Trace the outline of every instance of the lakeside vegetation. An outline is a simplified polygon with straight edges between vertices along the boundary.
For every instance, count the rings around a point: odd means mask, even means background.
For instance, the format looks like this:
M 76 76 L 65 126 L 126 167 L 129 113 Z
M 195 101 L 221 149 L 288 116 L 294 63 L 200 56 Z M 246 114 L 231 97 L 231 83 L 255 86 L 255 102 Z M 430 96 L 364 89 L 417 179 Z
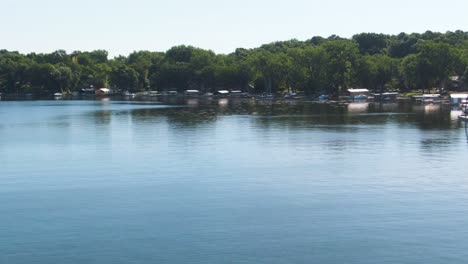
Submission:
M 303 41 L 296 40 L 280 41 L 268 44 L 252 49 L 239 48 L 229 54 L 216 54 L 212 51 L 188 46 L 176 46 L 165 52 L 136 51 L 128 55 L 109 59 L 107 51 L 99 50 L 88 52 L 75 51 L 69 54 L 61 49 L 47 54 L 22 54 L 14 51 L 0 50 L 0 93 L 9 94 L 24 94 L 47 95 L 57 92 L 72 92 L 91 87 L 109 87 L 123 91 L 135 91 L 156 90 L 161 91 L 195 89 L 205 92 L 211 92 L 222 89 L 242 90 L 257 93 L 268 92 L 303 92 L 310 95 L 325 94 L 338 94 L 350 87 L 364 87 L 376 92 L 393 91 L 406 92 L 417 89 L 444 88 L 448 90 L 459 90 L 465 88 L 468 81 L 468 32 L 458 31 L 441 33 L 433 32 L 391 35 L 371 33 L 361 33 L 347 39 L 334 35 L 327 38 L 316 37 Z

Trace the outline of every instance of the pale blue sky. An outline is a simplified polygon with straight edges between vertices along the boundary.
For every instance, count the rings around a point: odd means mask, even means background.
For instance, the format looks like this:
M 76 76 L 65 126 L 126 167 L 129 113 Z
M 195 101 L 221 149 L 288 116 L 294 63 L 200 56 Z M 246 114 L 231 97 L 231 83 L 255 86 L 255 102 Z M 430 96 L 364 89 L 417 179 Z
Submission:
M 213 50 L 218 53 L 229 53 L 240 47 L 250 48 L 274 41 L 294 38 L 304 40 L 317 35 L 326 37 L 332 34 L 348 37 L 360 32 L 373 32 L 390 34 L 421 32 L 428 30 L 444 32 L 448 30 L 468 30 L 468 0 L 447 0 L 443 1 L 425 0 L 396 0 L 388 1 L 356 0 L 352 1 L 336 0 L 320 1 L 290 0 L 286 1 L 248 0 L 227 1 L 203 0 L 192 1 L 182 0 L 163 1 L 159 0 L 72 0 L 0 0 L 0 49 L 17 50 L 21 52 L 49 52 L 59 49 L 64 49 L 68 51 L 81 50 L 107 49 L 112 57 L 119 54 L 126 55 L 135 50 L 164 51 L 175 45 L 185 44 Z

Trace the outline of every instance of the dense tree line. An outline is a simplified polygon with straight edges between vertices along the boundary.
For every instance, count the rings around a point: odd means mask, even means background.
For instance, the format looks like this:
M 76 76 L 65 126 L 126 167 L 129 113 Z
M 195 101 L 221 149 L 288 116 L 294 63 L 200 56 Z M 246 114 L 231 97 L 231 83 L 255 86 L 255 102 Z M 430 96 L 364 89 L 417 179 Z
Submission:
M 165 52 L 137 51 L 128 55 L 109 59 L 107 51 L 101 50 L 86 52 L 75 51 L 69 54 L 62 50 L 46 54 L 31 53 L 26 55 L 10 51 L 0 50 L 0 93 L 17 94 L 31 93 L 41 95 L 59 92 L 71 92 L 90 87 L 109 87 L 120 90 L 138 91 L 153 90 L 157 91 L 196 89 L 206 92 L 222 89 L 252 89 L 256 92 L 269 92 L 302 91 L 308 94 L 330 93 L 337 94 L 349 87 L 365 87 L 377 92 L 391 89 L 403 91 L 436 87 L 457 88 L 451 77 L 459 75 L 459 83 L 468 82 L 468 32 L 459 31 L 442 33 L 428 31 L 422 34 L 415 33 L 409 34 L 389 35 L 370 33 L 355 34 L 350 40 L 334 35 L 327 38 L 315 37 L 305 41 L 293 40 L 270 43 L 254 49 L 237 48 L 232 54 L 216 54 L 211 51 L 189 46 L 176 46 Z

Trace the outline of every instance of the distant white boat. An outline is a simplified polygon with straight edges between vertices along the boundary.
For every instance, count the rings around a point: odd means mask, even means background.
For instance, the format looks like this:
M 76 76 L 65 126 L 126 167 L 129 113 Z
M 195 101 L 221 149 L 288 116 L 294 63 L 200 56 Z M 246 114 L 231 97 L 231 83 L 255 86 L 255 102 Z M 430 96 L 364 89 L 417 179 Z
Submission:
M 107 95 L 111 93 L 111 90 L 108 88 L 100 88 L 96 90 L 95 91 L 95 95 Z
M 458 116 L 458 118 L 459 120 L 463 121 L 468 122 L 468 115 L 464 113 Z
M 198 96 L 200 92 L 198 91 L 200 90 L 186 90 L 184 93 L 185 96 Z
M 57 100 L 62 98 L 62 93 L 54 93 L 54 99 L 56 99 Z
M 125 91 L 122 95 L 122 96 L 127 97 L 135 97 L 135 93 L 130 93 L 129 91 Z
M 321 94 L 323 95 L 321 95 L 318 97 L 319 101 L 325 101 L 329 100 L 329 95 Z
M 468 100 L 461 100 L 460 104 L 459 102 L 459 106 L 460 108 L 464 108 L 468 107 Z
M 468 115 L 468 104 L 463 104 L 462 106 L 461 104 L 461 109 L 464 115 Z
M 355 96 L 352 98 L 355 100 L 365 100 L 369 97 L 368 96 L 363 94 L 360 94 Z
M 413 96 L 413 98 L 416 102 L 423 103 L 433 103 L 440 102 L 441 96 L 440 94 L 425 94 L 421 95 L 417 95 Z
M 399 94 L 396 92 L 384 92 L 386 93 L 382 93 L 372 94 L 375 100 L 386 101 L 396 100 Z
M 368 89 L 362 88 L 350 88 L 352 89 L 347 89 L 348 94 L 352 100 L 358 100 L 358 101 L 362 100 L 366 100 L 368 99 L 369 91 Z
M 219 97 L 221 97 L 228 96 L 229 92 L 228 90 L 217 90 L 219 91 L 215 91 L 215 94 Z
M 147 94 L 149 97 L 155 97 L 159 95 L 158 92 L 159 91 L 148 91 Z
M 243 94 L 241 90 L 231 90 L 229 94 L 230 97 L 240 97 L 244 96 L 244 92 Z

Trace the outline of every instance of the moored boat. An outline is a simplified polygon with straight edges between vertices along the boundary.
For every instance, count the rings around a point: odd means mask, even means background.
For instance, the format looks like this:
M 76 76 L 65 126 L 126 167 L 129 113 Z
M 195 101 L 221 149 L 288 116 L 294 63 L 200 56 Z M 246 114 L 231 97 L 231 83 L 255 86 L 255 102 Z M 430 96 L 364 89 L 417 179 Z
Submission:
M 99 96 L 106 95 L 110 95 L 112 93 L 111 89 L 107 88 L 99 88 L 95 90 L 95 95 Z
M 361 94 L 354 96 L 354 99 L 357 100 L 365 100 L 369 97 L 368 96 L 363 94 Z
M 135 93 L 132 93 L 128 91 L 126 91 L 122 93 L 122 96 L 127 97 L 133 97 L 131 98 L 135 97 Z
M 328 101 L 329 99 L 329 95 L 328 95 L 323 94 L 319 96 L 318 99 L 320 101 Z
M 189 89 L 190 90 L 185 90 L 184 95 L 187 97 L 198 97 L 200 93 L 200 91 L 199 90 Z
M 461 108 L 465 108 L 468 107 L 468 100 L 463 100 L 459 103 L 459 107 Z
M 398 99 L 396 98 L 400 95 L 396 92 L 384 92 L 386 93 L 382 93 L 372 94 L 375 100 L 378 101 L 393 101 Z
M 464 115 L 468 115 L 468 104 L 465 104 L 461 106 L 462 111 Z
M 442 102 L 440 94 L 425 94 L 421 95 L 415 95 L 412 97 L 415 102 L 418 103 L 430 104 L 433 103 L 438 103 Z
M 458 116 L 459 119 L 463 121 L 467 121 L 468 119 L 468 104 L 463 104 L 465 105 L 461 105 L 462 114 Z

